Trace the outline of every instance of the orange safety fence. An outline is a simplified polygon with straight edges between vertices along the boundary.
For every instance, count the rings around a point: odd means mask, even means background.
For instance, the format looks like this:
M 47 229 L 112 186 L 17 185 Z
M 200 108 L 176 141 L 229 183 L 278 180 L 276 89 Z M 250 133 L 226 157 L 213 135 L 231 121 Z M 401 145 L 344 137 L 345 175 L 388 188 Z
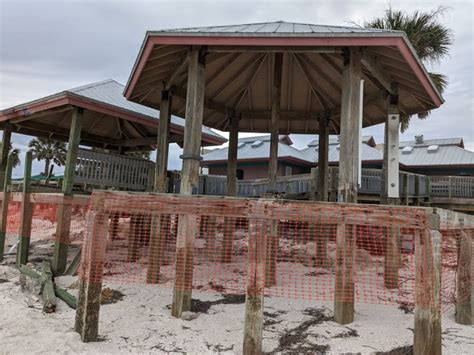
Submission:
M 187 289 L 209 292 L 244 294 L 246 289 L 249 266 L 253 261 L 257 263 L 256 269 L 264 268 L 265 277 L 257 281 L 264 285 L 264 295 L 318 301 L 354 299 L 356 303 L 391 304 L 412 310 L 415 302 L 415 259 L 417 238 L 430 233 L 427 210 L 423 208 L 393 206 L 337 204 L 290 201 L 239 199 L 186 196 L 109 193 L 93 193 L 91 210 L 86 224 L 85 237 L 92 249 L 83 255 L 82 264 L 92 263 L 98 271 L 81 274 L 93 282 L 103 278 L 109 284 L 140 284 L 153 283 L 160 287 Z M 457 255 L 456 239 L 461 227 L 453 224 L 445 227 L 442 236 L 441 304 L 444 311 L 450 308 L 455 302 Z M 336 275 L 339 271 L 339 278 L 354 283 L 354 291 L 336 285 Z M 249 249 L 255 252 L 257 244 L 265 249 L 257 251 L 257 260 L 250 260 Z M 107 221 L 104 230 L 96 227 L 99 214 Z M 184 275 L 175 286 L 176 270 Z M 183 260 L 193 261 L 185 268 Z M 177 245 L 180 257 L 177 263 Z

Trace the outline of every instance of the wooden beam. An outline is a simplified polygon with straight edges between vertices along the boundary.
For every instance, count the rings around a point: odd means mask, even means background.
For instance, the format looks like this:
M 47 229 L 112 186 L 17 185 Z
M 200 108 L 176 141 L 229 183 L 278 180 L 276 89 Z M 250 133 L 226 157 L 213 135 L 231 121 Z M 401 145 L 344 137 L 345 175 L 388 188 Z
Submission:
M 238 144 L 239 123 L 240 117 L 231 111 L 229 115 L 230 126 L 231 126 L 229 134 L 228 160 L 227 165 L 227 187 L 226 194 L 229 196 L 236 196 L 237 179 L 236 176 L 237 166 Z
M 338 201 L 342 202 L 357 203 L 358 175 L 358 166 L 359 134 L 360 136 L 358 118 L 360 114 L 361 67 L 360 52 L 357 47 L 352 47 L 347 51 L 342 78 L 341 117 L 339 178 L 338 181 Z
M 231 108 L 216 102 L 212 99 L 204 98 L 204 107 L 207 109 L 219 112 L 219 113 L 226 114 L 229 109 L 231 109 Z M 173 91 L 173 96 L 179 98 L 183 100 L 187 100 L 187 90 L 183 88 L 179 87 L 175 87 Z
M 181 177 L 180 194 L 185 195 L 190 195 L 197 190 L 199 181 L 200 151 L 204 105 L 205 81 L 205 55 L 200 49 L 195 49 L 189 52 L 188 67 L 188 77 L 186 107 L 186 115 L 183 154 L 181 158 L 183 162 Z M 193 269 L 193 258 L 194 240 L 199 231 L 198 226 L 199 215 L 180 215 L 178 221 L 178 231 L 176 249 L 176 268 L 172 307 L 172 316 L 180 317 L 183 311 L 190 311 L 191 304 Z
M 52 109 L 44 111 L 23 116 L 9 120 L 10 124 L 16 124 L 33 119 L 36 120 L 43 117 L 47 116 L 51 116 L 60 113 L 71 111 L 74 109 L 72 106 L 65 106 L 67 107 L 63 107 L 56 109 Z
M 78 151 L 81 138 L 81 133 L 84 109 L 76 108 L 72 116 L 67 155 L 66 159 L 64 175 L 62 187 L 62 191 L 65 197 L 71 197 L 73 193 L 74 177 Z M 55 242 L 52 265 L 53 271 L 55 275 L 61 275 L 66 269 L 69 240 L 70 226 L 71 222 L 72 206 L 68 205 L 60 205 L 57 212 L 57 224 Z
M 376 80 L 380 82 L 380 83 L 389 93 L 394 94 L 392 83 L 393 83 L 393 80 L 388 73 L 388 72 L 380 63 L 376 56 L 369 53 L 365 50 L 361 50 L 361 62 L 372 74 Z
M 310 46 L 301 46 L 290 48 L 283 46 L 208 46 L 208 51 L 211 53 L 242 53 L 246 52 L 265 53 L 342 53 L 342 47 L 334 47 L 330 46 L 326 47 L 322 46 L 318 47 Z
M 169 90 L 173 86 L 178 75 L 183 72 L 187 65 L 187 61 L 188 59 L 187 55 L 183 58 L 182 58 L 180 63 L 178 64 L 165 81 L 164 88 L 164 90 Z

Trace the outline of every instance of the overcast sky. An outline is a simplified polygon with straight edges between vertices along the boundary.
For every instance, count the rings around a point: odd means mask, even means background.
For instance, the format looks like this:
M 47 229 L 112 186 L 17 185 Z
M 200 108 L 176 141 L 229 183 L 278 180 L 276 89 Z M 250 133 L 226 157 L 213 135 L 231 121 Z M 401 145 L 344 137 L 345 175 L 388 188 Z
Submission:
M 225 0 L 205 1 L 130 1 L 118 0 L 46 1 L 0 0 L 0 110 L 5 108 L 80 85 L 111 78 L 126 83 L 146 31 L 159 29 L 272 21 L 281 20 L 292 22 L 338 25 L 349 25 L 354 22 L 362 24 L 366 20 L 382 15 L 390 2 L 374 0 L 356 1 L 258 1 Z M 393 9 L 416 10 L 432 10 L 442 5 L 449 8 L 443 19 L 453 31 L 455 38 L 450 57 L 438 65 L 429 65 L 427 69 L 447 74 L 450 82 L 445 95 L 446 103 L 426 120 L 413 119 L 409 130 L 402 135 L 402 140 L 412 139 L 415 134 L 424 134 L 425 138 L 463 137 L 468 148 L 474 151 L 474 80 L 473 65 L 474 1 L 400 0 L 392 3 Z M 170 154 L 169 169 L 180 168 L 179 149 L 172 147 Z M 383 129 L 380 125 L 364 130 L 364 134 L 373 134 L 377 142 L 383 142 Z M 303 147 L 312 137 L 292 135 L 296 146 Z M 24 149 L 30 138 L 14 135 L 15 145 Z M 34 171 L 39 171 L 42 164 L 35 163 Z M 19 167 L 14 174 L 21 174 Z

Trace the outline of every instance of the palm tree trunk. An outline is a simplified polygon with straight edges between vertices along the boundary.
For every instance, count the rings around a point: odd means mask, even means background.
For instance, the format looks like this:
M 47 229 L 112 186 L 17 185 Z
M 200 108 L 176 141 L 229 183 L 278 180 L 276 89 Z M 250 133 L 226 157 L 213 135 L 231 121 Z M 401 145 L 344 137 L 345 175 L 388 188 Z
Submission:
M 49 172 L 50 161 L 49 159 L 45 159 L 45 163 L 44 174 L 42 175 L 47 176 Z

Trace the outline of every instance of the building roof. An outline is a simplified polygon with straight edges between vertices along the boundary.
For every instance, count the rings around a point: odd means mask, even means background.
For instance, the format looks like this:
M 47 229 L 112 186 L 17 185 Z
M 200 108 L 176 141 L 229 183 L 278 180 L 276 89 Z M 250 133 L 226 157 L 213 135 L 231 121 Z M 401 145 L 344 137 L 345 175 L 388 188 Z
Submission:
M 385 101 L 380 92 L 391 89 L 388 83 L 397 82 L 400 105 L 406 115 L 416 114 L 439 107 L 443 100 L 405 34 L 398 31 L 368 29 L 357 27 L 293 23 L 279 21 L 262 23 L 163 30 L 147 32 L 124 92 L 127 99 L 158 109 L 161 103 L 158 92 L 170 87 L 174 87 L 173 113 L 181 115 L 185 112 L 186 102 L 187 59 L 190 48 L 205 47 L 205 53 L 204 124 L 223 131 L 229 130 L 228 109 L 232 108 L 240 114 L 239 131 L 244 132 L 269 132 L 271 127 L 271 81 L 274 52 L 282 53 L 282 85 L 281 108 L 291 108 L 280 113 L 279 134 L 301 133 L 306 134 L 317 133 L 319 129 L 317 115 L 330 112 L 335 125 L 329 128 L 335 135 L 340 119 L 343 55 L 344 48 L 364 48 L 361 52 L 366 104 L 364 108 L 364 127 L 384 122 L 385 118 L 378 109 Z
M 433 143 L 439 143 L 435 144 L 412 145 L 408 144 L 400 147 L 400 163 L 406 166 L 416 167 L 439 166 L 474 166 L 474 152 L 465 149 L 459 146 L 459 139 L 451 139 L 452 144 L 445 144 L 450 140 L 437 139 L 435 140 L 427 140 Z
M 14 131 L 26 134 L 67 140 L 69 133 L 70 119 L 68 119 L 73 106 L 85 108 L 82 143 L 96 145 L 106 144 L 112 146 L 124 140 L 134 141 L 139 140 L 146 142 L 142 145 L 149 146 L 154 144 L 153 137 L 155 137 L 159 119 L 159 111 L 127 100 L 123 95 L 124 85 L 110 79 L 73 88 L 29 102 L 0 111 L 0 124 L 4 124 L 8 121 L 14 125 Z M 171 123 L 172 141 L 180 143 L 184 132 L 184 119 L 172 115 Z M 207 127 L 203 127 L 203 145 L 217 145 L 223 143 L 227 140 Z
M 422 141 L 418 141 L 414 140 L 400 142 L 398 146 L 402 148 L 407 146 L 420 147 L 426 147 L 432 145 L 444 145 L 442 146 L 448 145 L 459 146 L 460 148 L 464 148 L 464 145 L 463 138 L 460 137 L 454 138 L 428 139 L 424 139 L 422 135 L 421 137 Z
M 245 34 L 291 34 L 295 33 L 300 35 L 305 33 L 309 34 L 334 33 L 359 33 L 363 34 L 378 33 L 392 33 L 400 35 L 404 32 L 391 30 L 364 28 L 356 26 L 344 26 L 322 25 L 279 21 L 255 23 L 217 26 L 198 27 L 171 29 L 166 29 L 152 32 L 154 33 L 182 33 L 217 34 L 221 33 L 230 34 L 235 33 L 240 35 Z
M 238 154 L 238 159 L 240 162 L 245 161 L 268 160 L 270 155 L 270 135 L 256 137 L 251 137 L 239 139 Z M 278 156 L 279 160 L 290 160 L 294 162 L 298 161 L 300 163 L 313 165 L 318 162 L 318 148 L 313 146 L 301 150 L 290 146 L 283 143 L 279 143 L 278 148 Z M 204 154 L 202 163 L 205 165 L 220 164 L 226 162 L 228 158 L 228 148 L 214 149 Z M 382 153 L 376 149 L 366 144 L 363 144 L 361 153 L 362 161 L 382 161 L 383 157 Z M 337 141 L 337 137 L 332 136 L 333 144 L 329 144 L 329 163 L 337 163 L 339 160 L 339 145 Z M 260 146 L 257 142 L 261 142 Z

